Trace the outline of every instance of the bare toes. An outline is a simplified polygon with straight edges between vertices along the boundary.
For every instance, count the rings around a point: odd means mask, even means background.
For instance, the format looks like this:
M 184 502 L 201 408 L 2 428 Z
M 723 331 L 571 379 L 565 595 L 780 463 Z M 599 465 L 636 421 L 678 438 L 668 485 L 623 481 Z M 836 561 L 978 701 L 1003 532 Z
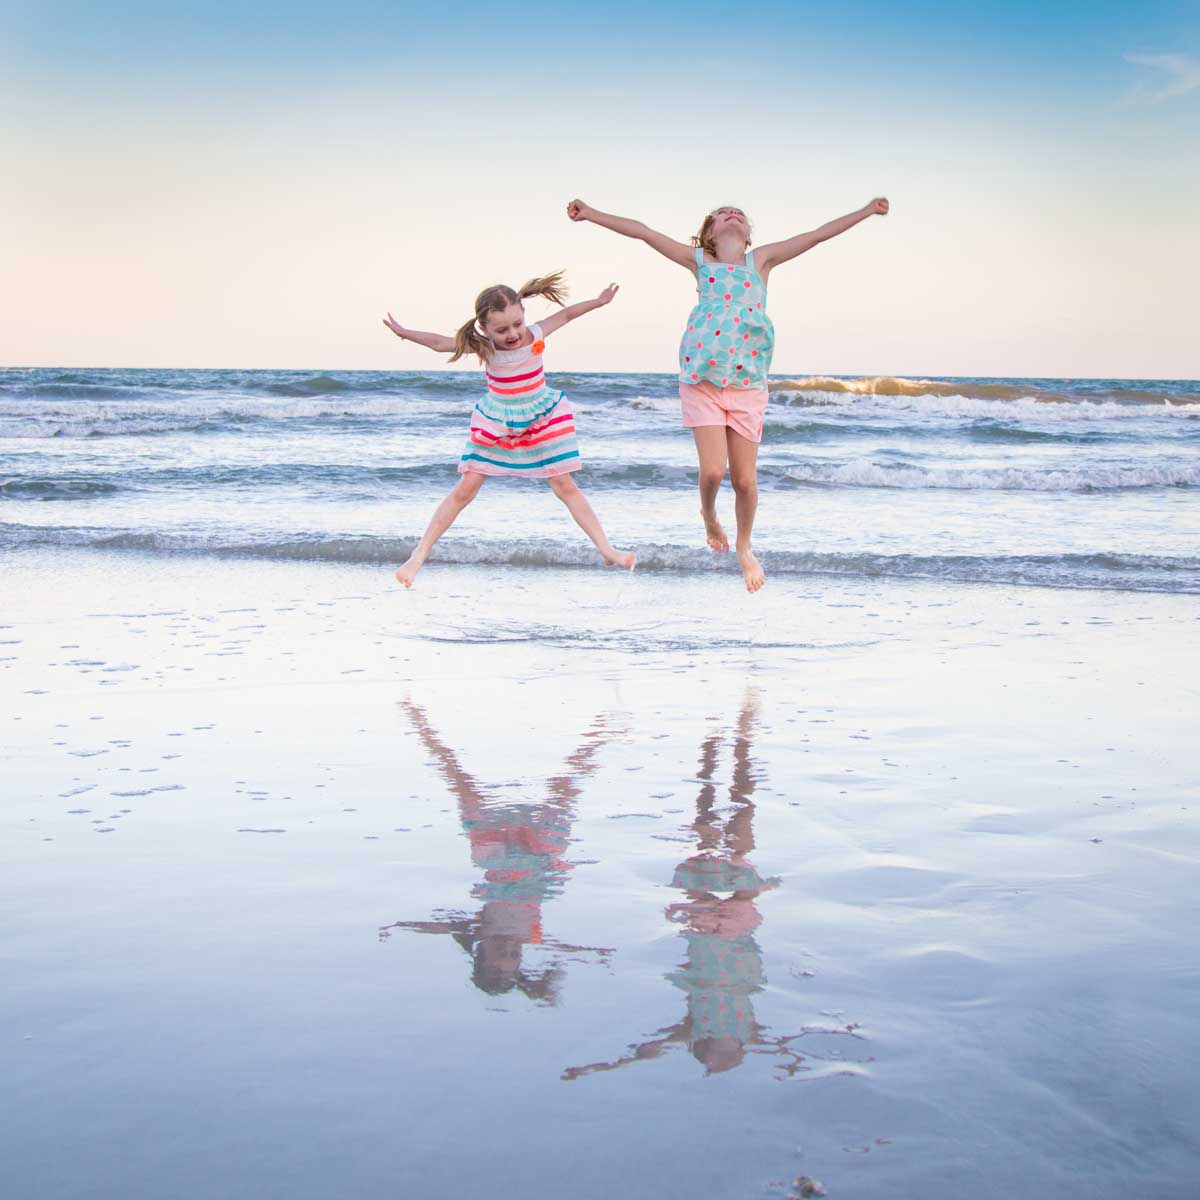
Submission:
M 752 553 L 739 554 L 739 561 L 742 568 L 747 591 L 752 594 L 760 590 L 765 584 L 765 575 L 758 561 Z

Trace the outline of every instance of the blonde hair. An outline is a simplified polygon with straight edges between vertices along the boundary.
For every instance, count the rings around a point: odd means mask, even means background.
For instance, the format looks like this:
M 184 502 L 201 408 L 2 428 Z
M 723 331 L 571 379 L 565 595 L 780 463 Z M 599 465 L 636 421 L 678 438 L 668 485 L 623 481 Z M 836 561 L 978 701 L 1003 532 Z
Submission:
M 712 228 L 716 215 L 724 208 L 733 206 L 720 206 L 706 215 L 697 234 L 690 239 L 692 248 L 701 248 L 716 259 L 717 251 L 712 236 Z M 747 248 L 753 243 L 748 236 L 747 241 Z M 751 227 L 747 217 L 747 228 Z
M 519 303 L 532 296 L 540 296 L 560 306 L 565 302 L 567 294 L 563 273 L 559 272 L 529 280 L 516 291 L 505 285 L 495 285 L 484 290 L 476 297 L 474 316 L 460 327 L 454 338 L 454 353 L 448 361 L 453 362 L 467 354 L 474 354 L 485 364 L 495 351 L 491 341 L 482 331 L 489 313 L 502 311 L 513 303 Z

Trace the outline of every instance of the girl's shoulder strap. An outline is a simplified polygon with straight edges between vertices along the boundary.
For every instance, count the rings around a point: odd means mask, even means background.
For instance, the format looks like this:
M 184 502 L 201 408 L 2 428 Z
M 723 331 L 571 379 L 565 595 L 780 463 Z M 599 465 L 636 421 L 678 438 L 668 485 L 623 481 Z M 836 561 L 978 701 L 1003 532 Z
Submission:
M 703 247 L 698 246 L 694 248 L 694 253 L 697 269 L 703 266 L 703 256 L 704 252 Z
M 745 265 L 752 269 L 756 269 L 754 258 L 754 251 L 751 249 L 747 249 L 745 256 Z
M 534 323 L 529 325 L 528 328 L 535 341 L 538 340 L 544 340 L 542 330 L 540 324 Z

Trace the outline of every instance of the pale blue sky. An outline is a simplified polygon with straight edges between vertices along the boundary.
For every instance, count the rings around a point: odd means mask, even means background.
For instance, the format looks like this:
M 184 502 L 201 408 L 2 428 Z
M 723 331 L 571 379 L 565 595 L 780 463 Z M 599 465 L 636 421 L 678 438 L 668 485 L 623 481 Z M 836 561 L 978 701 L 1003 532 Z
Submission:
M 583 369 L 671 370 L 680 322 L 691 301 L 687 276 L 640 246 L 565 220 L 563 206 L 574 195 L 686 237 L 715 203 L 745 206 L 762 241 L 790 235 L 887 193 L 894 211 L 776 272 L 771 297 L 780 372 L 1197 376 L 1194 213 L 1200 193 L 1200 20 L 1196 4 L 1012 4 L 969 11 L 947 4 L 796 5 L 634 4 L 445 10 L 416 5 L 218 3 L 7 5 L 0 14 L 0 96 L 11 119 L 0 138 L 12 180 L 0 202 L 9 284 L 0 314 L 0 363 L 11 364 L 437 368 L 437 357 L 389 338 L 376 321 L 386 307 L 411 326 L 448 330 L 462 321 L 481 287 L 565 266 L 577 297 L 621 281 L 617 303 L 560 335 L 555 364 Z

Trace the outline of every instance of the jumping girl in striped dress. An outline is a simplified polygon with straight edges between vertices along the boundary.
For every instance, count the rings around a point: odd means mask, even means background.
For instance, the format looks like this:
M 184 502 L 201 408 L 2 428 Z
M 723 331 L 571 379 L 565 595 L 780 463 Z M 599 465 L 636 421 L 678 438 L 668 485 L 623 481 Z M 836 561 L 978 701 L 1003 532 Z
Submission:
M 404 328 L 389 314 L 383 323 L 402 340 L 411 340 L 438 352 L 453 352 L 449 362 L 474 353 L 486 367 L 487 391 L 474 407 L 468 438 L 458 468 L 461 478 L 435 511 L 421 540 L 395 576 L 409 588 L 434 545 L 477 494 L 488 475 L 545 479 L 608 564 L 632 569 L 637 555 L 613 548 L 591 506 L 569 474 L 581 466 L 571 405 L 564 393 L 546 386 L 542 360 L 546 337 L 575 318 L 611 302 L 618 289 L 613 283 L 595 299 L 564 307 L 541 322 L 526 326 L 523 299 L 539 295 L 561 306 L 566 296 L 561 272 L 529 281 L 516 291 L 502 284 L 487 288 L 475 300 L 475 315 L 451 337 Z

